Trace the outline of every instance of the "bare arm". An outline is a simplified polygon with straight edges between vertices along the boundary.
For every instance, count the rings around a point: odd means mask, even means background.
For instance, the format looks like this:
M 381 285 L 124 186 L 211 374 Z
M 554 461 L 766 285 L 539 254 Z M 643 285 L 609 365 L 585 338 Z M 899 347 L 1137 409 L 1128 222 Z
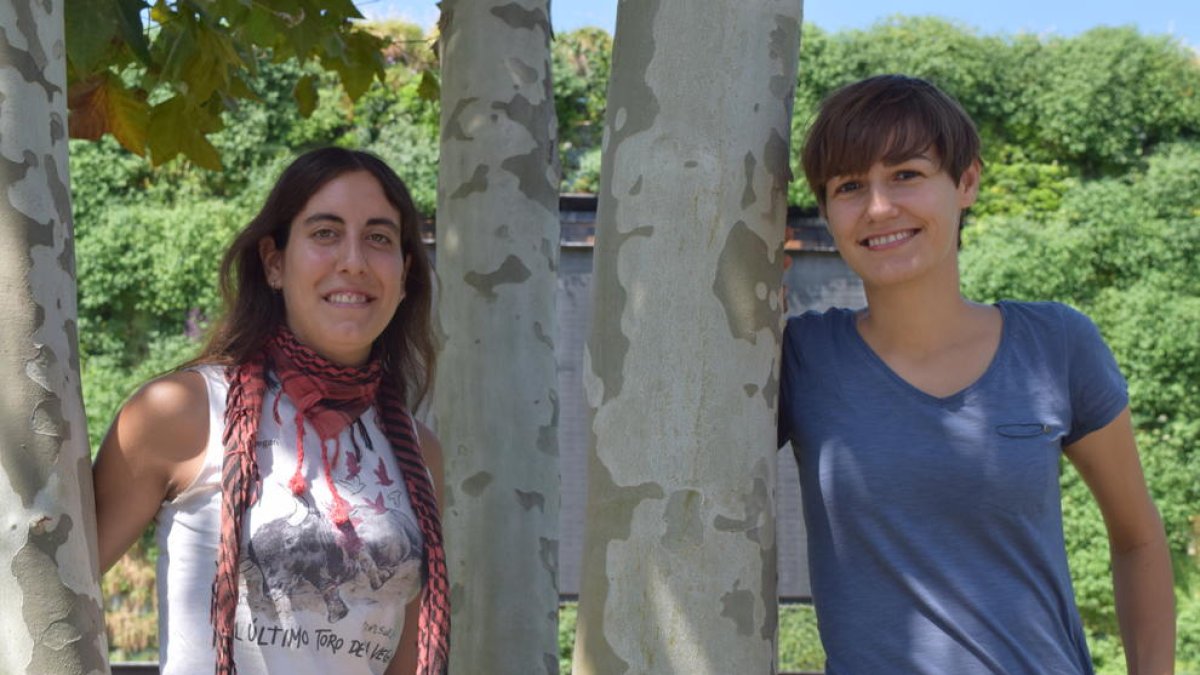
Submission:
M 102 573 L 110 568 L 142 533 L 158 511 L 162 502 L 190 483 L 199 470 L 208 433 L 208 408 L 207 393 L 202 375 L 180 371 L 149 382 L 122 407 L 102 443 L 93 467 L 95 491 L 100 569 Z
M 386 671 L 386 675 L 410 675 L 416 671 L 419 610 L 421 596 L 419 594 L 406 606 L 403 632 L 396 654 Z M 442 513 L 443 499 L 443 453 L 439 440 L 426 426 L 417 422 L 419 440 L 424 461 L 433 478 L 433 487 L 438 506 L 438 513 Z
M 1115 602 L 1129 673 L 1133 675 L 1160 675 L 1174 673 L 1175 626 L 1173 576 L 1163 525 L 1148 492 L 1139 459 L 1128 407 L 1115 420 L 1066 448 L 1066 453 L 1097 500 L 1109 535 Z

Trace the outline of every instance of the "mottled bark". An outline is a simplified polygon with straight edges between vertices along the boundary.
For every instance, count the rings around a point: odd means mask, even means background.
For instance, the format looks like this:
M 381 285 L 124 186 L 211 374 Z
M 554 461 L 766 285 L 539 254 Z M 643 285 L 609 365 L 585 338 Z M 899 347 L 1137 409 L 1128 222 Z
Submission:
M 775 417 L 781 309 L 778 302 L 789 168 L 789 123 L 799 45 L 801 0 L 648 0 L 620 4 L 609 93 L 596 249 L 594 322 L 585 357 L 586 392 L 594 414 L 584 567 L 574 667 L 577 674 L 686 673 L 690 675 L 774 672 L 776 650 Z
M 107 672 L 105 642 L 97 572 L 94 514 L 89 455 L 80 387 L 76 332 L 76 297 L 67 165 L 66 82 L 63 3 L 56 0 L 0 2 L 0 187 L 0 317 L 0 509 L 3 519 L 0 535 L 0 673 L 70 675 Z
M 440 282 L 439 317 L 444 338 L 433 409 L 446 456 L 446 511 L 444 516 L 451 583 L 453 633 L 451 661 L 452 672 L 510 674 L 557 673 L 557 574 L 559 494 L 556 373 L 554 353 L 556 273 L 559 241 L 556 121 L 551 87 L 549 2 L 540 0 L 460 2 L 442 0 L 442 119 L 436 259 Z

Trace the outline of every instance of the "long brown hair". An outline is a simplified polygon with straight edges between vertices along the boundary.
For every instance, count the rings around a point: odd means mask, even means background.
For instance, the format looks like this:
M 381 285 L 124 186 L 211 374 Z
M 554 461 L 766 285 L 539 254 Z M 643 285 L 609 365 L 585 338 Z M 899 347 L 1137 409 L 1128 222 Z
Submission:
M 431 322 L 433 280 L 431 268 L 420 234 L 419 215 L 403 180 L 382 160 L 371 153 L 327 146 L 299 156 L 282 172 L 258 214 L 236 237 L 223 257 L 220 274 L 220 287 L 224 308 L 199 356 L 187 365 L 213 363 L 239 365 L 260 351 L 277 328 L 287 319 L 282 295 L 270 288 L 259 252 L 259 241 L 271 236 L 278 250 L 286 249 L 292 222 L 311 197 L 328 182 L 348 172 L 367 171 L 376 178 L 390 203 L 398 210 L 401 221 L 401 249 L 411 260 L 405 284 L 405 296 L 392 319 L 375 342 L 374 353 L 381 358 L 385 376 L 397 382 L 404 402 L 414 408 L 429 394 L 436 364 L 436 351 Z

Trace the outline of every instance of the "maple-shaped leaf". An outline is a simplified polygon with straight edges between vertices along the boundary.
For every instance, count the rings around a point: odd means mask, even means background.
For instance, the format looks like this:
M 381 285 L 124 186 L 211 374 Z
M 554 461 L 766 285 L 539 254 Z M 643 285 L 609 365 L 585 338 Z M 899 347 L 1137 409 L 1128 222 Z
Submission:
M 394 482 L 390 477 L 383 459 L 381 458 L 375 472 L 381 486 L 388 486 L 394 484 Z
M 218 153 L 206 137 L 206 133 L 210 133 L 220 128 L 220 120 L 206 109 L 192 105 L 182 96 L 176 96 L 155 106 L 151 111 L 147 144 L 153 165 L 159 166 L 182 153 L 198 166 L 218 172 L 222 168 Z
M 347 458 L 347 478 L 353 480 L 361 473 L 361 466 L 355 452 L 348 452 L 346 456 Z
M 95 140 L 110 132 L 125 148 L 139 155 L 145 155 L 146 138 L 149 116 L 149 108 L 141 93 L 127 88 L 120 79 L 107 73 L 100 73 L 80 82 L 73 84 L 69 91 L 68 104 L 70 109 L 69 132 L 72 138 Z

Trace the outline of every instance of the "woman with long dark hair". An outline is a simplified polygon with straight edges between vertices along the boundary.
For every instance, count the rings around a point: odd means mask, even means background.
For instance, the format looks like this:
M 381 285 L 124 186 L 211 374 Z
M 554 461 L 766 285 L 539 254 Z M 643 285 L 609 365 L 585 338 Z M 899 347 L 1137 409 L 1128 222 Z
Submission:
M 448 589 L 440 526 L 441 449 L 435 436 L 409 412 L 427 395 L 436 361 L 430 319 L 433 277 L 420 237 L 417 213 L 404 183 L 383 161 L 368 153 L 328 147 L 301 155 L 281 175 L 259 213 L 234 240 L 222 261 L 221 287 L 226 309 L 197 359 L 145 385 L 122 407 L 100 449 L 94 467 L 101 570 L 109 569 L 152 520 L 157 524 L 160 661 L 163 673 L 287 673 L 440 674 L 446 670 L 449 632 Z

